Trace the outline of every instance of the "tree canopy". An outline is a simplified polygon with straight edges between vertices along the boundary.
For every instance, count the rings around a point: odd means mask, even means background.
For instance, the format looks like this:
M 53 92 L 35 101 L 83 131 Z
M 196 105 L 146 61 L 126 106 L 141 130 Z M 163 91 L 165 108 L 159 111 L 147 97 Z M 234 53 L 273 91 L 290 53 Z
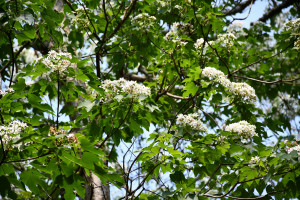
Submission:
M 176 199 L 285 199 L 300 198 L 300 125 L 299 121 L 300 61 L 300 3 L 296 0 L 268 0 L 268 6 L 258 20 L 245 27 L 243 23 L 253 11 L 252 6 L 260 2 L 253 0 L 48 0 L 0 0 L 0 78 L 0 199 L 11 199 Z M 237 18 L 236 13 L 243 13 L 244 18 Z

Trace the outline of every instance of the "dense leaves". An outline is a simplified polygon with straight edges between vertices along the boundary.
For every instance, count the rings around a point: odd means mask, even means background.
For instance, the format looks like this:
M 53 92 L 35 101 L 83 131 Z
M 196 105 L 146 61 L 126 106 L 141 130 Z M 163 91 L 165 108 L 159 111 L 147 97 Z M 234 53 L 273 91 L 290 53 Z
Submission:
M 299 4 L 295 1 L 270 1 L 267 10 L 261 19 L 247 27 L 233 17 L 256 1 L 231 1 L 195 0 L 175 1 L 133 0 L 112 1 L 88 0 L 10 1 L 0 0 L 0 71 L 1 75 L 0 106 L 0 197 L 4 199 L 202 199 L 218 198 L 239 199 L 287 199 L 300 197 L 299 132 L 299 63 L 300 35 Z

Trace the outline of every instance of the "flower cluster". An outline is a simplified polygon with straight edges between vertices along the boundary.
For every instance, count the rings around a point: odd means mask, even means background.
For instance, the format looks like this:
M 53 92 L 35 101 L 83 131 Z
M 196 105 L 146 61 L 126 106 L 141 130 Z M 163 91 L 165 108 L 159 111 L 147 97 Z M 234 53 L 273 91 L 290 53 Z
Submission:
M 142 13 L 136 16 L 132 19 L 132 22 L 139 26 L 139 28 L 146 29 L 148 29 L 153 26 L 155 21 L 156 21 L 156 17 L 152 16 L 148 16 L 150 15 L 147 13 Z
M 180 46 L 185 46 L 187 44 L 180 36 L 180 35 L 185 34 L 185 35 L 189 34 L 189 33 L 193 27 L 191 24 L 185 23 L 174 22 L 172 25 L 172 26 L 168 33 L 164 36 L 164 40 L 169 41 L 171 41 L 175 43 L 179 43 Z
M 103 81 L 102 85 L 100 87 L 104 89 L 106 93 L 106 97 L 103 99 L 106 103 L 107 102 L 111 101 L 114 97 L 114 96 L 119 94 L 124 93 L 132 95 L 133 98 L 137 98 L 141 95 L 145 95 L 147 96 L 151 95 L 151 89 L 143 85 L 139 84 L 135 81 L 128 81 L 123 78 L 118 79 L 120 80 L 113 80 L 115 81 L 107 80 Z
M 300 157 L 300 145 L 296 145 L 298 146 L 291 147 L 287 149 L 288 153 L 291 153 L 293 151 L 297 151 L 297 152 Z
M 205 42 L 203 38 L 199 38 L 201 39 L 197 39 L 196 44 L 195 42 L 194 46 L 196 49 L 201 49 L 203 47 L 203 43 Z M 214 41 L 209 41 L 205 43 L 204 48 L 207 48 L 208 46 L 208 44 L 213 45 Z
M 6 94 L 14 92 L 15 91 L 11 88 L 8 88 L 6 91 L 0 90 L 0 94 L 1 96 L 5 96 Z
M 300 48 L 300 18 L 297 18 L 297 19 L 289 21 L 286 24 L 285 22 L 284 29 L 287 31 L 291 31 L 291 36 L 295 36 L 296 38 L 295 42 L 294 43 L 294 48 L 299 50 Z
M 240 122 L 229 124 L 231 125 L 226 126 L 225 131 L 234 132 L 234 133 L 238 133 L 238 136 L 242 138 L 240 139 L 250 139 L 254 136 L 257 136 L 257 133 L 255 131 L 256 127 L 255 126 L 250 124 L 246 121 L 240 121 Z
M 258 156 L 254 156 L 256 157 L 251 157 L 250 162 L 249 160 L 249 164 L 255 164 L 259 163 L 260 159 L 260 157 Z
M 236 38 L 235 35 L 234 35 L 231 33 L 225 33 L 227 34 L 222 34 L 218 35 L 218 41 L 222 43 L 224 46 L 229 47 L 233 46 L 234 44 L 233 40 L 237 39 Z
M 178 5 L 176 5 L 173 7 L 179 10 L 182 10 L 182 6 Z
M 0 135 L 2 139 L 2 141 L 6 144 L 7 144 L 12 140 L 16 140 L 20 139 L 20 132 L 27 127 L 27 124 L 16 120 L 14 121 L 13 121 L 7 126 L 0 126 Z
M 256 100 L 256 96 L 254 88 L 249 85 L 246 83 L 232 83 L 232 88 L 231 86 L 230 90 L 233 94 L 242 96 L 247 101 L 254 101 Z
M 295 32 L 296 31 L 300 31 L 300 18 L 297 18 L 297 19 L 289 21 L 285 23 L 284 28 L 286 31 L 291 31 Z
M 226 88 L 232 93 L 236 95 L 238 95 L 244 98 L 245 101 L 254 102 L 256 99 L 255 89 L 246 83 L 236 83 L 232 82 L 228 79 L 227 78 L 223 72 L 214 68 L 210 67 L 207 67 L 202 70 L 202 77 L 212 78 L 214 80 L 225 87 Z
M 224 144 L 227 139 L 227 137 L 225 136 L 220 136 L 217 138 L 217 142 L 220 144 Z
M 241 21 L 236 21 L 234 22 L 230 25 L 228 27 L 227 32 L 231 33 L 234 32 L 238 32 L 242 30 L 243 28 L 243 22 Z
M 43 64 L 44 64 L 49 68 L 55 71 L 61 72 L 61 73 L 65 71 L 68 67 L 72 66 L 72 63 L 68 60 L 71 59 L 72 59 L 72 57 L 70 53 L 59 53 L 53 50 L 51 50 L 48 54 L 47 58 L 43 59 Z
M 195 130 L 207 132 L 207 128 L 203 125 L 203 123 L 200 119 L 197 113 L 192 113 L 194 114 L 182 115 L 184 114 L 179 114 L 177 117 L 177 119 L 176 124 L 178 125 L 189 126 L 193 129 Z
M 87 17 L 86 16 L 86 11 L 88 11 L 83 9 L 85 8 L 77 8 L 73 13 L 75 14 L 69 17 L 72 19 L 71 24 L 75 25 L 79 25 L 84 27 L 88 27 L 90 24 L 90 23 Z

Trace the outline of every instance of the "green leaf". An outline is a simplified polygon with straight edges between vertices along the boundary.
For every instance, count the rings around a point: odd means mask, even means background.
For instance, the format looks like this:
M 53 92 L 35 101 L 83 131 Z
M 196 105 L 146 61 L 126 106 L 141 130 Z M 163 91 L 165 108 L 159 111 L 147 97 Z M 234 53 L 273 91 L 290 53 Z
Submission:
M 186 180 L 184 174 L 180 171 L 175 171 L 175 173 L 171 174 L 170 173 L 170 178 L 173 182 L 177 183 L 181 183 L 185 181 Z

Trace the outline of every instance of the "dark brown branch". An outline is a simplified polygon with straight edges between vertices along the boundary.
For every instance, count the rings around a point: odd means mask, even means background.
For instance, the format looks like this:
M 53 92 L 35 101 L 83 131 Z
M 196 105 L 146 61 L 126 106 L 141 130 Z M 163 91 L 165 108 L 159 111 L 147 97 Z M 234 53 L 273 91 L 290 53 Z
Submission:
M 253 81 L 262 83 L 267 84 L 272 84 L 287 83 L 293 82 L 299 80 L 300 80 L 300 77 L 294 79 L 288 80 L 282 80 L 270 81 L 266 81 L 253 78 L 249 77 L 239 76 L 234 75 L 231 77 L 234 77 L 240 79 L 246 79 L 251 80 Z
M 21 162 L 37 159 L 43 157 L 52 153 L 52 151 L 51 153 L 50 151 L 46 153 L 39 156 L 29 158 L 17 160 L 4 161 L 3 163 L 10 163 Z
M 265 57 L 251 63 L 247 65 L 232 72 L 231 71 L 231 75 L 236 73 L 244 69 L 248 68 L 253 65 L 269 59 L 274 57 L 282 53 L 288 49 L 293 46 L 294 42 L 293 40 L 293 42 L 289 44 L 286 48 L 283 49 L 279 52 L 269 57 Z M 230 78 L 230 75 L 229 76 Z
M 102 148 L 102 147 L 104 144 L 116 131 L 117 130 L 123 125 L 129 114 L 133 105 L 133 102 L 131 102 L 130 106 L 124 118 L 120 124 L 119 125 L 117 129 L 113 132 L 108 133 L 105 139 L 99 144 L 95 145 L 96 147 L 101 148 Z
M 287 0 L 285 1 L 281 4 L 280 4 L 277 6 L 273 8 L 266 13 L 260 18 L 259 17 L 258 21 L 265 22 L 269 19 L 278 14 L 282 11 L 282 9 L 286 8 L 290 6 L 294 3 L 298 2 L 298 0 Z
M 26 41 L 15 54 L 14 56 L 15 60 L 23 50 L 30 42 L 31 41 Z M 8 61 L 0 70 L 0 74 L 14 61 L 12 59 Z
M 134 80 L 139 82 L 143 82 L 147 80 L 147 77 L 145 76 L 140 76 L 135 74 L 127 73 L 129 74 L 125 74 L 124 77 L 125 79 L 130 80 Z
M 227 195 L 224 197 L 232 198 L 230 199 L 245 200 L 252 200 L 261 199 L 266 197 L 272 194 L 284 192 L 286 190 L 281 190 L 279 191 L 274 191 L 266 194 L 266 195 L 255 197 L 236 197 Z M 207 194 L 203 195 L 203 196 L 215 198 L 222 198 L 222 196 L 208 195 Z
M 96 68 L 97 76 L 100 80 L 101 76 L 100 61 L 100 55 L 98 51 L 96 54 Z
M 103 38 L 102 42 L 104 43 L 104 42 L 109 40 L 110 39 L 115 35 L 125 22 L 128 18 L 134 9 L 135 5 L 138 0 L 133 0 L 131 4 L 126 8 L 125 9 L 124 15 L 122 21 L 119 22 L 117 26 L 114 30 L 107 38 Z
M 225 14 L 222 16 L 234 15 L 238 13 L 242 13 L 246 7 L 247 8 L 251 3 L 251 2 L 253 3 L 256 1 L 254 0 L 247 0 L 241 3 L 231 10 L 229 10 L 222 12 Z

